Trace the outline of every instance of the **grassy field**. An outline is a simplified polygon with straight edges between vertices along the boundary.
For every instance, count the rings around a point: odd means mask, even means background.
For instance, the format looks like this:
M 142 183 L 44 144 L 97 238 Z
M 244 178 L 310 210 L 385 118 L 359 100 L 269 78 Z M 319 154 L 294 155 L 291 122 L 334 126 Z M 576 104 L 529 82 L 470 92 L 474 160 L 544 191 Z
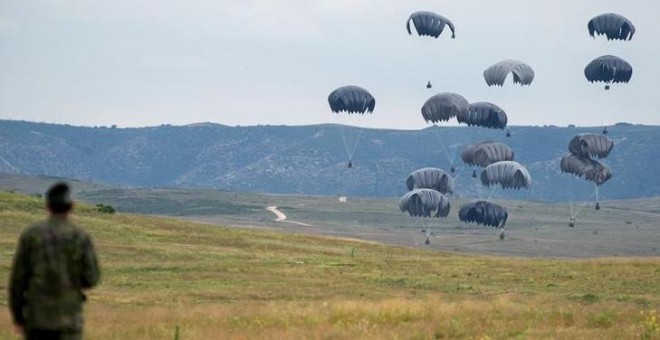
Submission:
M 569 257 L 573 258 L 596 257 L 660 256 L 660 198 L 600 202 L 603 208 L 599 211 L 593 209 L 594 202 L 554 203 L 510 201 L 498 199 L 492 200 L 508 208 L 509 213 L 505 241 L 500 241 L 496 230 L 458 221 L 457 210 L 466 199 L 451 196 L 452 211 L 447 219 L 413 219 L 398 211 L 398 198 L 369 198 L 349 197 L 347 203 L 340 203 L 335 196 L 281 195 L 235 192 L 224 190 L 157 188 L 120 188 L 79 181 L 72 183 L 77 198 L 90 202 L 108 204 L 123 212 L 171 216 L 186 220 L 225 226 L 242 226 L 304 234 L 354 238 L 396 245 L 463 253 L 529 257 Z M 46 177 L 0 174 L 0 188 L 31 194 L 43 191 L 55 179 Z M 277 205 L 288 217 L 285 222 L 275 223 L 275 216 L 264 208 Z M 425 245 L 425 235 L 421 233 L 422 228 L 434 232 L 430 245 Z M 577 215 L 574 229 L 567 226 L 571 211 Z
M 451 338 L 480 339 L 659 339 L 660 335 L 657 312 L 660 307 L 660 258 L 606 258 L 575 260 L 511 258 L 460 254 L 395 246 L 372 242 L 240 228 L 227 228 L 164 218 L 124 214 L 109 215 L 98 212 L 91 206 L 80 206 L 76 212 L 75 220 L 91 232 L 97 245 L 104 274 L 102 285 L 90 293 L 87 309 L 86 339 L 173 339 L 178 329 L 180 339 L 357 339 L 438 339 Z M 2 192 L 0 199 L 0 304 L 6 305 L 8 272 L 17 237 L 26 224 L 41 219 L 45 213 L 39 198 Z M 6 308 L 0 315 L 0 339 L 16 339 L 11 330 L 9 314 Z
M 510 217 L 507 223 L 506 240 L 500 241 L 496 230 L 462 223 L 458 220 L 457 210 L 466 199 L 451 197 L 452 211 L 447 219 L 414 219 L 400 212 L 397 198 L 348 198 L 348 203 L 340 203 L 336 197 L 242 193 L 218 190 L 182 189 L 100 189 L 83 191 L 80 196 L 88 201 L 111 204 L 122 211 L 146 214 L 160 214 L 220 225 L 234 225 L 249 226 L 289 232 L 354 238 L 410 247 L 425 247 L 445 251 L 529 257 L 577 257 L 660 256 L 660 199 L 654 198 L 640 200 L 601 202 L 602 210 L 595 211 L 593 201 L 573 204 L 574 213 L 578 212 L 574 229 L 567 226 L 571 211 L 569 203 L 545 203 L 493 200 L 508 208 Z M 273 223 L 275 216 L 264 208 L 273 204 L 288 216 L 287 220 L 281 223 Z M 435 233 L 429 246 L 424 246 L 425 236 L 419 232 L 423 227 Z

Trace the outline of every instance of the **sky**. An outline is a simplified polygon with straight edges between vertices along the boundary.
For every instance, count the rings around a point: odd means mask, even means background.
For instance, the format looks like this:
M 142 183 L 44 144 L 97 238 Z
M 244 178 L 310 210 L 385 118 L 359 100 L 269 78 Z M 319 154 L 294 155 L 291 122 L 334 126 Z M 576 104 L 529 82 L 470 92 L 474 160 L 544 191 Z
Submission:
M 659 68 L 654 65 L 660 58 L 660 3 L 656 0 L 553 0 L 455 0 L 451 1 L 349 0 L 83 0 L 1 0 L 0 5 L 0 118 L 76 125 L 133 127 L 208 122 L 230 125 L 298 125 L 337 123 L 377 128 L 420 129 L 427 126 L 419 111 L 428 97 L 441 92 L 460 93 L 470 102 L 491 101 L 506 110 L 510 125 L 602 126 L 620 122 L 660 125 Z M 615 85 L 607 92 L 601 84 L 587 83 L 582 70 L 593 58 L 608 54 L 618 55 L 631 63 L 635 72 L 629 84 Z M 327 100 L 330 91 L 344 85 L 357 85 L 368 89 L 377 100 L 374 113 L 362 116 L 331 113 Z M 487 87 L 482 72 L 489 66 L 504 59 L 516 59 L 531 65 L 537 74 L 531 86 L 514 85 L 509 77 L 504 87 Z M 587 22 L 596 15 L 611 12 L 625 15 L 638 29 L 632 41 L 608 41 L 602 36 L 593 38 L 588 35 Z M 408 34 L 404 26 L 411 13 L 421 10 L 436 12 L 452 20 L 456 27 L 456 39 L 451 40 L 448 29 L 437 39 Z M 425 89 L 428 80 L 434 88 Z M 455 122 L 439 124 L 451 127 Z

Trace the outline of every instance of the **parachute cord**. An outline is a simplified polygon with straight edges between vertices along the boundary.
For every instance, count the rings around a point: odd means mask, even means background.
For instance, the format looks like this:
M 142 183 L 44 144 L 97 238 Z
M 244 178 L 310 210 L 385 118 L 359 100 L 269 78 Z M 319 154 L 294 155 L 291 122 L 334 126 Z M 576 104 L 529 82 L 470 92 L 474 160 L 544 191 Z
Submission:
M 340 126 L 340 130 L 344 148 L 346 155 L 349 161 L 350 161 L 352 157 L 351 157 L 346 136 L 346 130 L 345 132 L 346 127 L 342 126 Z
M 419 229 L 420 227 L 424 232 L 425 233 L 421 234 L 422 239 L 422 243 L 427 246 L 427 240 L 429 240 L 433 233 L 431 229 L 432 223 L 432 219 L 423 217 L 414 217 L 415 221 Z
M 569 215 L 571 220 L 574 219 L 574 211 L 573 206 L 574 196 L 572 188 L 572 185 L 569 184 L 568 188 L 569 189 L 564 191 L 568 192 L 569 200 L 568 198 Z
M 479 199 L 482 200 L 484 199 L 484 187 L 482 183 L 481 185 L 481 180 L 479 183 L 475 183 L 475 184 L 477 187 L 477 196 L 479 196 Z
M 574 220 L 577 216 L 577 214 L 575 204 L 575 199 L 574 186 L 571 184 L 569 184 L 569 196 L 570 194 L 569 207 L 571 220 Z
M 591 198 L 594 197 L 595 193 L 595 192 L 591 194 L 587 200 L 580 205 L 579 204 L 579 208 L 577 211 L 574 216 L 571 217 L 576 218 L 586 206 L 588 206 L 590 203 Z
M 364 130 L 363 128 L 359 128 L 357 138 L 356 138 L 351 151 L 350 154 L 349 159 L 352 160 L 360 140 L 363 132 Z
M 455 174 L 455 175 L 451 177 L 455 180 L 457 180 L 460 176 L 461 174 L 464 170 L 464 168 L 462 167 L 458 169 L 456 169 Z
M 599 203 L 599 188 L 595 183 L 594 186 L 595 190 L 596 202 Z
M 350 127 L 345 127 L 341 126 L 340 129 L 343 143 L 346 154 L 349 161 L 351 161 L 357 148 L 359 142 L 364 129 L 360 128 L 356 128 L 358 129 L 357 137 L 353 140 L 347 135 L 346 130 Z
M 433 134 L 436 136 L 436 140 L 438 141 L 447 160 L 451 168 L 452 167 L 454 166 L 454 157 L 451 157 L 445 146 L 445 143 L 443 138 L 442 137 L 441 133 L 436 133 L 438 134 Z M 435 123 L 434 126 L 436 126 Z
M 494 186 L 492 186 L 490 193 L 487 200 L 485 201 L 490 202 L 491 199 L 495 191 L 496 187 Z

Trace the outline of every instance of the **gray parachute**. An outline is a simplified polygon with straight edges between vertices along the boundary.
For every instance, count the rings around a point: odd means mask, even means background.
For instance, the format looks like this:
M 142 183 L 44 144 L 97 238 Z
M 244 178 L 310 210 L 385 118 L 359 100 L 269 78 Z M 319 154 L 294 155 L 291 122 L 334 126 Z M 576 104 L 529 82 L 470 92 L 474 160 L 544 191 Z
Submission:
M 486 69 L 483 74 L 486 82 L 489 86 L 495 85 L 502 86 L 504 85 L 505 80 L 510 72 L 513 76 L 513 80 L 514 84 L 526 85 L 530 85 L 534 79 L 535 73 L 533 69 L 528 65 L 520 61 L 514 60 L 504 60 L 493 65 Z
M 510 161 L 514 160 L 514 151 L 504 143 L 498 142 L 487 141 L 468 145 L 464 150 L 461 155 L 463 162 L 471 166 L 485 167 L 491 164 L 502 161 Z
M 475 200 L 462 205 L 461 206 L 458 213 L 460 221 L 470 223 L 476 223 L 479 225 L 483 225 L 495 227 L 500 229 L 504 229 L 508 217 L 508 213 L 506 208 L 496 204 L 481 200 Z
M 487 186 L 495 185 L 499 184 L 504 189 L 512 188 L 513 189 L 528 188 L 531 184 L 531 177 L 527 169 L 516 161 L 501 161 L 489 165 L 481 172 L 481 183 Z
M 458 122 L 467 124 L 469 126 L 477 126 L 496 129 L 504 129 L 506 126 L 508 121 L 506 113 L 501 108 L 494 104 L 487 102 L 477 102 L 469 105 L 468 113 L 465 117 L 459 116 L 458 118 Z
M 375 99 L 366 89 L 356 86 L 349 86 L 351 85 L 341 87 L 333 91 L 328 97 L 328 101 L 332 111 L 337 113 L 342 112 L 347 112 L 350 114 L 356 113 L 363 114 L 366 112 L 372 113 L 375 107 Z
M 632 76 L 633 72 L 632 66 L 626 61 L 616 56 L 610 55 L 604 55 L 593 60 L 585 67 L 584 72 L 586 79 L 590 82 L 603 82 L 607 84 L 614 83 L 628 83 Z M 608 85 L 605 89 L 609 89 Z
M 573 137 L 569 144 L 568 150 L 577 156 L 585 158 L 595 157 L 602 158 L 607 157 L 613 148 L 614 142 L 606 136 L 592 133 L 582 133 Z
M 420 189 L 423 188 L 432 189 L 444 194 L 453 194 L 455 189 L 455 183 L 452 177 L 448 173 L 441 169 L 427 167 L 429 168 L 422 168 L 414 171 L 407 177 L 406 183 L 408 190 Z
M 595 37 L 595 35 L 605 35 L 608 40 L 631 40 L 635 32 L 635 27 L 630 20 L 618 14 L 612 13 L 607 13 L 596 16 L 588 22 L 588 29 L 590 36 Z
M 410 15 L 406 23 L 406 28 L 409 34 L 412 35 L 410 24 L 412 21 L 419 36 L 428 36 L 438 38 L 444 30 L 445 26 L 449 27 L 452 33 L 451 39 L 455 39 L 455 28 L 452 22 L 448 19 L 436 13 L 425 11 L 419 11 Z
M 431 122 L 435 123 L 441 121 L 447 121 L 453 117 L 457 116 L 460 119 L 465 119 L 469 109 L 469 102 L 461 95 L 454 93 L 439 93 L 429 98 L 424 104 L 421 110 L 423 116 L 426 122 Z
M 450 209 L 450 204 L 448 198 L 439 192 L 431 189 L 416 189 L 406 193 L 400 200 L 399 205 L 401 212 L 407 212 L 410 216 L 417 217 L 435 217 L 435 218 L 448 216 Z
M 561 171 L 575 175 L 579 177 L 583 177 L 587 180 L 593 182 L 599 186 L 609 180 L 613 176 L 609 167 L 599 161 L 576 155 L 571 153 L 567 153 L 561 158 L 560 165 Z

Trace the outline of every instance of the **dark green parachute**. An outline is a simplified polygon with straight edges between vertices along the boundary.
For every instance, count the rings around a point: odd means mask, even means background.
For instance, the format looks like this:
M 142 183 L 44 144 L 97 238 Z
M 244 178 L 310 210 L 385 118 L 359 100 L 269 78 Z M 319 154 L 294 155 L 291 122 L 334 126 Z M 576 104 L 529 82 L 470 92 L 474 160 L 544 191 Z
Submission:
M 481 181 L 483 185 L 488 186 L 499 184 L 503 189 L 513 188 L 512 189 L 528 188 L 531 184 L 531 177 L 527 169 L 516 161 L 501 161 L 489 165 L 481 172 Z
M 356 113 L 363 114 L 366 112 L 372 113 L 375 107 L 375 99 L 367 90 L 361 87 L 348 85 L 341 87 L 333 91 L 328 97 L 328 101 L 332 111 L 337 113 L 342 112 L 346 112 L 350 114 Z
M 561 158 L 560 165 L 561 171 L 575 175 L 579 177 L 584 177 L 586 180 L 594 182 L 598 187 L 613 177 L 611 170 L 604 163 L 585 157 L 581 157 L 571 153 L 567 153 Z
M 409 191 L 411 190 L 425 188 L 435 190 L 443 194 L 453 194 L 455 189 L 455 184 L 453 178 L 448 173 L 441 169 L 428 167 L 416 170 L 411 173 L 406 180 L 406 184 Z
M 471 166 L 478 166 L 483 168 L 496 162 L 505 161 L 510 161 L 514 160 L 514 151 L 504 143 L 498 142 L 487 141 L 468 145 L 464 150 L 461 155 L 463 162 Z
M 447 121 L 454 117 L 461 117 L 458 119 L 465 119 L 468 113 L 469 107 L 469 102 L 461 95 L 454 93 L 439 93 L 429 98 L 424 104 L 421 110 L 423 116 L 426 122 L 432 122 L 434 123 L 442 121 Z
M 436 218 L 448 216 L 450 209 L 450 204 L 448 198 L 436 190 L 428 189 L 415 189 L 403 195 L 399 203 L 400 210 L 403 212 L 407 212 L 411 217 L 434 217 Z
M 584 72 L 586 79 L 590 82 L 602 82 L 606 83 L 605 90 L 609 89 L 609 84 L 614 83 L 628 83 L 632 77 L 633 69 L 629 63 L 621 58 L 611 55 L 604 55 L 593 60 L 585 67 Z
M 592 133 L 582 133 L 573 137 L 569 144 L 568 150 L 577 156 L 585 158 L 595 157 L 602 158 L 607 157 L 613 148 L 614 142 L 606 136 Z
M 488 86 L 497 85 L 502 87 L 509 73 L 513 74 L 513 80 L 514 84 L 526 85 L 530 85 L 534 79 L 535 73 L 533 69 L 528 65 L 520 61 L 508 59 L 510 60 L 504 60 L 493 65 L 486 69 L 483 74 L 486 82 Z
M 419 11 L 411 14 L 406 23 L 406 28 L 409 34 L 412 35 L 410 24 L 412 21 L 419 36 L 427 36 L 437 38 L 440 36 L 446 25 L 450 28 L 452 34 L 451 38 L 455 39 L 455 28 L 452 22 L 448 19 L 436 13 L 425 11 Z
M 635 32 L 635 27 L 630 20 L 618 14 L 612 13 L 607 13 L 596 16 L 588 22 L 588 29 L 590 36 L 595 37 L 595 35 L 605 35 L 608 40 L 631 40 Z
M 457 117 L 459 122 L 467 124 L 469 126 L 477 126 L 495 129 L 504 129 L 506 126 L 508 121 L 506 113 L 501 108 L 494 104 L 487 102 L 477 102 L 469 105 L 468 114 L 465 116 L 461 116 Z
M 504 229 L 508 217 L 508 213 L 506 208 L 491 202 L 480 200 L 475 200 L 462 205 L 459 210 L 459 217 L 460 221 L 470 223 L 476 223 L 479 225 L 492 226 L 500 229 Z

